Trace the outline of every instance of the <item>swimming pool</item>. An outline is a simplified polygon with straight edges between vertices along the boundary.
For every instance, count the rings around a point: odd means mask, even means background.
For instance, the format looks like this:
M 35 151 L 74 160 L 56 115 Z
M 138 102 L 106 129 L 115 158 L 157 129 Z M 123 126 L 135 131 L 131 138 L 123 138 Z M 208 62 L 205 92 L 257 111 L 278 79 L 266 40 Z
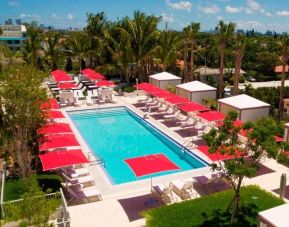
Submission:
M 85 141 L 95 155 L 105 161 L 105 165 L 104 169 L 112 183 L 113 184 L 119 184 L 173 173 L 183 171 L 195 169 L 203 167 L 207 165 L 206 163 L 197 157 L 193 157 L 189 154 L 182 151 L 181 146 L 135 114 L 130 110 L 124 107 L 110 108 L 68 112 L 70 117 Z M 162 153 L 181 169 L 174 171 L 168 171 L 141 177 L 138 178 L 124 161 L 126 159 L 152 154 L 158 154 Z

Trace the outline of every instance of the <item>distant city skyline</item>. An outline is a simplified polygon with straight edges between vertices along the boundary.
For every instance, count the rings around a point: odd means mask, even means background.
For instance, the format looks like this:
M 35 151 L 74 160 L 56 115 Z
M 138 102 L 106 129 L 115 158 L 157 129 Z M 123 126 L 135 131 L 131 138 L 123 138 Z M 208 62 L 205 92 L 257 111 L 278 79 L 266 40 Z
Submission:
M 106 1 L 94 0 L 43 0 L 39 1 L 33 0 L 0 0 L 0 23 L 3 24 L 7 19 L 12 18 L 15 24 L 15 19 L 20 19 L 27 22 L 36 21 L 40 24 L 50 25 L 56 28 L 67 28 L 72 27 L 81 28 L 86 25 L 86 13 L 96 13 L 104 11 L 108 19 L 112 21 L 123 18 L 125 16 L 132 17 L 134 11 L 139 10 L 148 14 L 162 17 L 161 28 L 167 23 L 169 28 L 180 30 L 185 26 L 193 22 L 201 22 L 201 30 L 210 30 L 214 29 L 219 20 L 236 23 L 238 29 L 250 30 L 253 29 L 262 32 L 269 30 L 279 32 L 289 32 L 289 1 L 263 0 L 190 0 L 142 0 L 110 0 Z

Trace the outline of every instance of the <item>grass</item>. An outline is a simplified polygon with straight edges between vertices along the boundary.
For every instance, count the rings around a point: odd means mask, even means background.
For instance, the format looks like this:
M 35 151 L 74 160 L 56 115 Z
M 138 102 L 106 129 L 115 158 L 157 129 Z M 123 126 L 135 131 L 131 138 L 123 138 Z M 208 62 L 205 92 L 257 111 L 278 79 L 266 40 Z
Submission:
M 20 199 L 22 194 L 28 191 L 28 189 L 23 180 L 18 178 L 7 178 L 5 186 L 5 196 L 4 194 L 5 201 L 9 201 L 13 200 Z M 61 186 L 60 182 L 60 178 L 58 175 L 52 174 L 40 174 L 42 175 L 37 175 L 35 176 L 39 185 L 42 189 L 44 192 L 48 192 L 49 193 L 58 191 Z
M 233 190 L 217 193 L 192 200 L 186 201 L 168 206 L 152 209 L 144 213 L 146 220 L 147 227 L 171 227 L 179 226 L 177 227 L 198 226 L 229 226 L 230 214 L 227 210 L 227 208 L 234 195 Z M 257 226 L 257 218 L 258 212 L 283 204 L 284 204 L 283 200 L 261 189 L 257 186 L 247 186 L 242 188 L 241 195 L 242 204 L 244 205 L 239 213 L 235 226 Z

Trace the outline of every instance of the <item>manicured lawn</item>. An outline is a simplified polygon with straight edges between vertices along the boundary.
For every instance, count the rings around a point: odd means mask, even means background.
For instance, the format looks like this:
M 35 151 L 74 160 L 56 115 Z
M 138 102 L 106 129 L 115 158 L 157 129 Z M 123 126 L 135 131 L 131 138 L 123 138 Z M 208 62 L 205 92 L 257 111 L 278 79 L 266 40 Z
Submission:
M 5 201 L 20 199 L 22 194 L 26 192 L 28 190 L 23 180 L 16 178 L 7 178 L 5 188 L 5 193 L 4 197 Z M 42 190 L 49 193 L 58 191 L 61 186 L 60 182 L 60 178 L 58 175 L 50 174 L 40 174 L 42 175 L 37 175 L 36 178 L 40 187 L 42 188 Z
M 232 190 L 229 191 L 218 193 L 192 200 L 186 201 L 168 206 L 152 209 L 144 213 L 146 220 L 147 227 L 171 227 L 206 226 L 229 226 L 230 214 L 226 210 L 234 194 Z M 242 202 L 245 208 L 242 209 L 238 217 L 238 223 L 234 226 L 257 226 L 257 221 L 256 219 L 258 212 L 264 210 L 283 204 L 284 202 L 280 199 L 265 191 L 260 189 L 258 186 L 247 186 L 242 188 L 241 195 Z

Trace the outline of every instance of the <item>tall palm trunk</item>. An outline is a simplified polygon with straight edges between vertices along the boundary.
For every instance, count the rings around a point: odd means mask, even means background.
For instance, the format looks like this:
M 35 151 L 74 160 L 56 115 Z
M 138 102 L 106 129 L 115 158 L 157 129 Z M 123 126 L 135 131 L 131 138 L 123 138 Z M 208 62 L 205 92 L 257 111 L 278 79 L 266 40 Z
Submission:
M 192 42 L 191 44 L 191 48 L 190 63 L 190 67 L 191 65 L 190 70 L 190 80 L 192 80 L 193 82 L 194 78 L 194 42 Z
M 187 82 L 188 80 L 188 67 L 187 60 L 188 50 L 188 46 L 187 42 L 185 42 L 184 51 L 184 82 Z
M 282 63 L 282 67 L 281 84 L 280 89 L 279 106 L 279 111 L 278 116 L 279 114 L 279 119 L 282 119 L 283 118 L 284 106 L 284 91 L 285 79 L 286 63 L 284 60 Z
M 220 60 L 219 77 L 219 97 L 217 98 L 222 98 L 223 96 L 223 91 L 224 75 L 224 63 L 225 47 L 225 43 L 221 43 L 220 50 Z
M 238 95 L 238 87 L 239 83 L 240 75 L 242 60 L 244 55 L 244 51 L 242 49 L 238 49 L 236 52 L 235 59 L 235 67 L 234 84 L 234 95 Z

